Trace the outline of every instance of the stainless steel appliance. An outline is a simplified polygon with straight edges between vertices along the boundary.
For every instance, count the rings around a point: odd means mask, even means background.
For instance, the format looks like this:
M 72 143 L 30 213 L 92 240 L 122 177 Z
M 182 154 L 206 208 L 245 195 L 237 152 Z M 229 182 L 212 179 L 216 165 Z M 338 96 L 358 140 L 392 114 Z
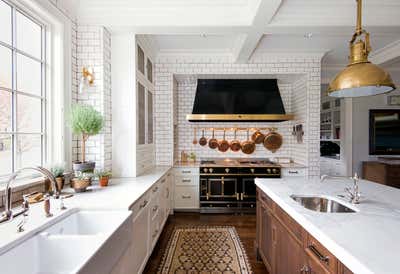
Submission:
M 243 158 L 233 159 L 216 159 L 202 159 L 200 167 L 200 213 L 207 213 L 245 212 L 255 212 L 256 204 L 256 193 L 255 178 L 281 178 L 281 166 L 266 159 L 251 159 Z

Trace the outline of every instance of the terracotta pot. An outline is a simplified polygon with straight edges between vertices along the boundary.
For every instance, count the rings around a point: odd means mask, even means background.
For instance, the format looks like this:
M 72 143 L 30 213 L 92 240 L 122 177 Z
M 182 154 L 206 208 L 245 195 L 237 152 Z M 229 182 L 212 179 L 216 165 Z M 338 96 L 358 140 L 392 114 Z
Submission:
M 58 177 L 56 178 L 55 178 L 57 185 L 58 190 L 61 192 L 62 188 L 63 190 L 64 184 L 64 177 Z
M 99 185 L 102 187 L 107 187 L 109 182 L 109 177 L 107 176 L 103 176 L 99 178 Z

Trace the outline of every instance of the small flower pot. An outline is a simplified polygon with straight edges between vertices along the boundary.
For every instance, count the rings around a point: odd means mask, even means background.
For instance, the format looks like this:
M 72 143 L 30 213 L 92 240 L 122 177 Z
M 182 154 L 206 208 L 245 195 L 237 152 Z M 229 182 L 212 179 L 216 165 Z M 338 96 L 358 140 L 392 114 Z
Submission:
M 71 185 L 75 192 L 84 192 L 86 191 L 88 186 L 91 184 L 91 179 L 85 179 L 73 178 L 72 181 Z
M 103 177 L 99 177 L 99 185 L 102 187 L 107 187 L 109 182 L 109 176 L 101 176 Z
M 58 190 L 61 192 L 62 188 L 63 190 L 64 184 L 64 177 L 56 177 L 55 179 L 56 181 Z

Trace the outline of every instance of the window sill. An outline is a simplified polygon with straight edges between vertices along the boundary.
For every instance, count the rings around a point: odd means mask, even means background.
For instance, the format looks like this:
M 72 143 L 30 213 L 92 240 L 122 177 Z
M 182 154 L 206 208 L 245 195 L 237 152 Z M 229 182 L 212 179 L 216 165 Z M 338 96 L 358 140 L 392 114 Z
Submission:
M 37 178 L 23 179 L 17 180 L 15 181 L 10 185 L 14 193 L 15 192 L 21 191 L 34 186 L 44 183 L 45 179 L 44 177 L 35 177 Z M 6 188 L 6 184 L 5 183 L 1 183 L 3 184 L 0 184 L 0 197 L 4 195 L 1 194 L 1 192 L 4 192 Z

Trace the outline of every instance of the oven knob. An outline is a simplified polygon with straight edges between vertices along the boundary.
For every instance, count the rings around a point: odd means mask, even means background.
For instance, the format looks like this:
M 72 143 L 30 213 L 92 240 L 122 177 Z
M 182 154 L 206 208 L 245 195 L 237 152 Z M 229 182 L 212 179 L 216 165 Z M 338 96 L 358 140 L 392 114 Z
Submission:
M 213 168 L 209 168 L 209 172 L 212 173 L 213 172 Z
M 277 170 L 276 169 L 272 169 L 273 173 L 277 173 Z
M 271 173 L 271 169 L 267 169 L 267 173 L 270 174 Z
M 256 169 L 252 168 L 250 169 L 251 173 L 254 173 L 256 171 L 254 170 Z
M 225 171 L 227 173 L 229 173 L 230 169 L 228 168 L 226 168 Z
M 207 170 L 209 169 L 205 168 L 203 169 L 204 173 L 207 173 L 209 171 Z

